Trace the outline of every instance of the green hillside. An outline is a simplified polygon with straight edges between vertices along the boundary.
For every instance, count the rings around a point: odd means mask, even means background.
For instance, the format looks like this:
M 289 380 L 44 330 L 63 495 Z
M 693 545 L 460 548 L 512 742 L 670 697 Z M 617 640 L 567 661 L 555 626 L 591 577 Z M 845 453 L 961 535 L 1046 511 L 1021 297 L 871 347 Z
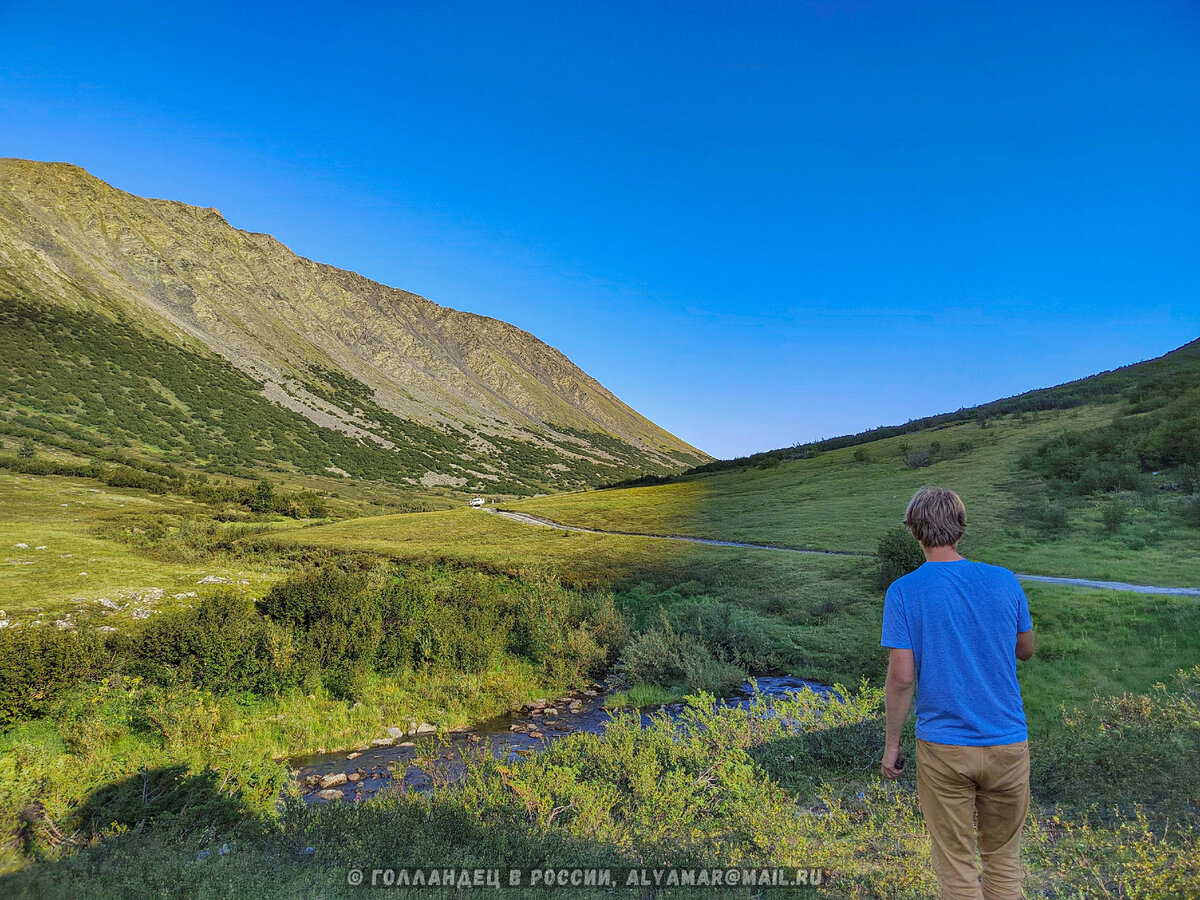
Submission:
M 646 470 L 665 475 L 709 458 L 637 414 L 553 348 L 507 323 L 442 307 L 424 298 L 297 256 L 270 236 L 235 230 L 214 210 L 140 197 L 115 189 L 74 166 L 0 158 L 0 348 L 4 355 L 0 433 L 85 454 L 123 450 L 137 458 L 237 476 L 275 472 L 384 481 L 418 490 L 441 486 L 465 493 L 525 495 L 606 483 Z
M 1200 469 L 1200 342 L 1193 342 L 1162 357 L 1064 385 L 941 416 L 709 466 L 642 486 L 559 495 L 520 502 L 511 507 L 569 524 L 606 530 L 689 535 L 807 548 L 874 553 L 881 536 L 898 525 L 909 496 L 923 483 L 943 484 L 958 489 L 969 509 L 969 530 L 964 546 L 979 557 L 1026 572 L 1169 585 L 1200 585 L 1200 561 L 1192 550 L 1200 529 Z

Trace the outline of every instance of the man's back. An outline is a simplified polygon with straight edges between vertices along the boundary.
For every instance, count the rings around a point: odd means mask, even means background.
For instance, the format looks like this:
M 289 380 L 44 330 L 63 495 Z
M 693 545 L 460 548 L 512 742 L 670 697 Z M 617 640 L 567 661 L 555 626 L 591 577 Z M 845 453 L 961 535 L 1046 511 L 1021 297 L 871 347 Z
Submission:
M 1032 628 L 1026 597 L 1013 573 L 1000 567 L 960 559 L 946 562 L 928 562 L 892 584 L 885 598 L 882 645 L 913 651 L 917 679 L 916 736 L 923 741 L 964 746 L 988 746 L 1020 742 L 1028 737 L 1016 671 L 1016 634 Z

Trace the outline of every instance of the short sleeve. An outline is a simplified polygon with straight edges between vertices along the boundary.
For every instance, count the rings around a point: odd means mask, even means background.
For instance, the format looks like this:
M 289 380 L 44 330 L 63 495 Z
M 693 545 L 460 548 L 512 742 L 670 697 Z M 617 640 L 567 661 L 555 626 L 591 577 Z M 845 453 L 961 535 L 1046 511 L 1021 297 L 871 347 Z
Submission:
M 1018 604 L 1017 617 L 1017 632 L 1020 633 L 1028 631 L 1032 629 L 1032 623 L 1028 605 L 1027 597 L 1019 581 L 1014 575 L 1013 581 Z
M 896 649 L 913 649 L 906 618 L 902 595 L 894 582 L 888 589 L 885 597 L 883 619 L 881 646 Z

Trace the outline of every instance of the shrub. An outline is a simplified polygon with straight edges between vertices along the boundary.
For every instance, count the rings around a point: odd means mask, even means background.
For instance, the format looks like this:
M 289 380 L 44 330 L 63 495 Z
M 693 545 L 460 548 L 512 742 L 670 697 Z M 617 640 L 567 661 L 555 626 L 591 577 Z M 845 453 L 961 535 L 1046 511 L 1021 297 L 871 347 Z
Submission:
M 105 656 L 102 640 L 94 633 L 42 627 L 0 630 L 0 730 L 20 721 L 42 715 L 51 703 L 67 689 L 79 681 L 96 676 L 102 667 Z
M 664 610 L 660 626 L 641 635 L 627 646 L 621 655 L 618 670 L 629 683 L 675 688 L 686 686 L 723 695 L 740 685 L 747 675 L 744 670 L 726 660 L 716 658 L 711 651 L 692 635 L 681 633 L 673 628 Z
M 1189 495 L 1197 492 L 1200 488 L 1200 467 L 1191 464 L 1187 464 L 1180 467 L 1178 471 L 1178 485 L 1181 492 Z
M 915 570 L 926 561 L 919 544 L 904 527 L 898 526 L 888 531 L 880 540 L 877 551 L 878 568 L 876 578 L 876 585 L 881 590 L 885 590 L 897 579 Z
M 907 466 L 912 469 L 927 467 L 931 465 L 932 461 L 932 454 L 930 449 L 919 448 L 906 450 L 904 455 Z
M 669 616 L 672 625 L 681 633 L 692 636 L 717 658 L 730 660 L 751 671 L 759 673 L 784 671 L 802 662 L 793 629 L 775 619 L 763 617 L 754 611 L 736 604 L 704 597 L 680 604 Z
M 1185 522 L 1192 527 L 1200 528 L 1200 497 L 1193 497 L 1183 502 L 1182 511 Z
M 1113 497 L 1100 504 L 1100 516 L 1106 530 L 1110 533 L 1117 533 L 1126 519 L 1129 511 L 1125 501 L 1118 497 Z
M 1065 533 L 1070 529 L 1069 512 L 1066 506 L 1061 502 L 1053 500 L 1046 494 L 1041 494 L 1027 509 L 1025 513 L 1026 520 L 1044 534 L 1049 535 L 1060 535 Z
M 158 684 L 171 685 L 188 683 L 214 692 L 249 691 L 272 693 L 295 683 L 299 675 L 288 635 L 272 627 L 241 596 L 223 592 L 204 600 L 195 608 L 164 613 L 149 622 L 141 632 L 129 638 L 126 650 L 132 672 Z
M 860 463 L 868 462 L 870 458 L 868 451 L 862 447 L 856 447 L 852 455 L 854 461 Z

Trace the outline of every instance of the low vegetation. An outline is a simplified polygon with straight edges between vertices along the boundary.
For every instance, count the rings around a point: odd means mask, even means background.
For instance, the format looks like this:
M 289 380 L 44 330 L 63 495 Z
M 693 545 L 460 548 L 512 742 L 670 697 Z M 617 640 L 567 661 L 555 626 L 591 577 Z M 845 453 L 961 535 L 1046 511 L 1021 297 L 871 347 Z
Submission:
M 791 554 L 539 528 L 465 509 L 354 518 L 315 526 L 281 513 L 275 499 L 297 489 L 246 483 L 238 517 L 225 516 L 231 502 L 104 485 L 92 478 L 0 473 L 4 501 L 17 524 L 0 536 L 15 543 L 75 541 L 142 571 L 245 573 L 246 586 L 223 585 L 139 621 L 77 617 L 76 627 L 0 629 L 0 893 L 123 897 L 133 883 L 146 893 L 341 896 L 349 865 L 481 865 L 800 864 L 827 868 L 837 897 L 927 897 L 933 886 L 912 778 L 880 780 L 885 652 L 879 647 L 882 589 L 924 558 L 898 521 L 913 488 L 933 480 L 960 488 L 970 509 L 966 555 L 1032 572 L 1188 585 L 1200 583 L 1200 567 L 1191 551 L 1200 502 L 1185 416 L 1158 400 L 1183 390 L 1163 366 L 1155 379 L 1128 371 L 1029 406 L 955 418 L 867 441 L 813 446 L 758 463 L 642 487 L 524 500 L 519 507 L 562 522 L 622 531 L 719 537 L 851 555 Z M 1200 893 L 1200 800 L 1194 776 L 1200 761 L 1200 605 L 1192 598 L 1026 584 L 1040 651 L 1019 669 L 1031 733 L 1034 798 L 1026 835 L 1027 894 L 1048 897 L 1183 898 Z M 606 672 L 619 686 L 606 702 L 613 711 L 689 700 L 680 722 L 619 717 L 604 739 L 577 734 L 524 761 L 472 758 L 464 780 L 449 785 L 433 754 L 425 763 L 439 788 L 432 797 L 392 791 L 357 806 L 302 804 L 288 780 L 287 757 L 361 745 L 393 723 L 419 719 L 453 728 Z M 747 675 L 785 672 L 836 687 L 744 710 L 713 705 Z M 37 605 L 67 580 L 32 546 L 9 559 Z M 46 444 L 14 449 L 16 466 L 44 459 Z

